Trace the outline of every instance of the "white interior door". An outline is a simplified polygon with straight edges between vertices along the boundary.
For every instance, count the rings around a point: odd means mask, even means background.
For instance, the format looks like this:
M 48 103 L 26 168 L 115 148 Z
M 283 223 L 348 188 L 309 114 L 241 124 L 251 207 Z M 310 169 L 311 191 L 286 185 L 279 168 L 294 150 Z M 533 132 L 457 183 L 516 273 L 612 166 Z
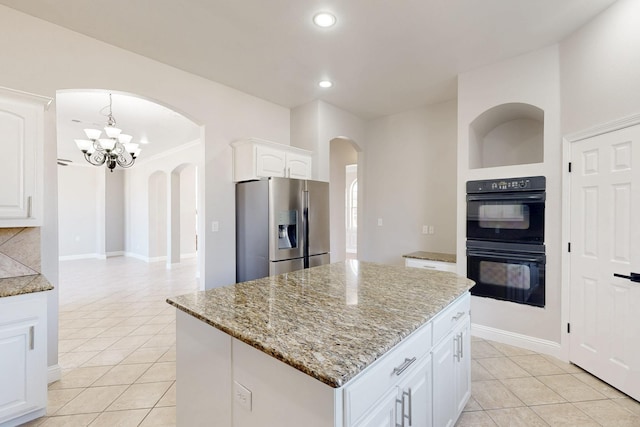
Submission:
M 570 232 L 571 236 L 570 271 L 570 355 L 571 361 L 634 398 L 640 400 L 640 282 L 613 276 L 617 274 L 628 275 L 632 272 L 640 272 L 640 124 L 572 143 L 571 154 L 572 162 Z

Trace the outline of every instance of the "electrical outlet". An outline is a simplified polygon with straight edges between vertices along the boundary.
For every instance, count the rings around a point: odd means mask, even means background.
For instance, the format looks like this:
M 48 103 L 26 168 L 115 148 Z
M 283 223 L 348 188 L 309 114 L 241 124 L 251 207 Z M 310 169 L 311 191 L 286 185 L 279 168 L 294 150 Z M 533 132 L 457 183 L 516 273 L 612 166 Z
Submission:
M 234 382 L 234 398 L 237 403 L 243 408 L 251 412 L 252 408 L 252 392 L 242 385 L 235 381 Z
M 423 225 L 422 230 L 422 234 L 429 234 L 429 226 L 425 225 Z
M 429 234 L 434 234 L 434 226 L 429 226 L 429 229 L 428 230 Z

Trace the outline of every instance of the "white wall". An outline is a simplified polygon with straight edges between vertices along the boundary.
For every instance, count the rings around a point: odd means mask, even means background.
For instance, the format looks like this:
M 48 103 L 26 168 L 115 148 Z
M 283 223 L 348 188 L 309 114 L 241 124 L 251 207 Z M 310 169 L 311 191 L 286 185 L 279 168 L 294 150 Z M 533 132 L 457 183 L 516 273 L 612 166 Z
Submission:
M 132 93 L 151 99 L 183 114 L 204 127 L 202 138 L 204 145 L 204 168 L 200 170 L 205 188 L 199 228 L 206 231 L 199 237 L 203 255 L 204 283 L 207 288 L 232 283 L 235 278 L 235 252 L 233 244 L 235 232 L 234 187 L 231 178 L 231 141 L 250 135 L 289 144 L 290 113 L 288 109 L 135 54 L 97 41 L 0 5 L 0 50 L 2 54 L 0 77 L 3 86 L 51 97 L 60 89 L 96 88 Z M 53 105 L 46 114 L 45 141 L 45 221 L 42 232 L 43 273 L 54 286 L 58 285 L 57 196 L 55 109 Z M 57 289 L 50 294 L 49 315 L 50 330 L 49 342 L 57 341 Z M 49 365 L 57 364 L 57 345 L 49 345 Z M 206 225 L 214 220 L 220 221 L 220 232 L 212 233 Z
M 105 247 L 107 256 L 123 254 L 125 247 L 124 243 L 125 219 L 124 181 L 124 175 L 126 172 L 121 169 L 117 169 L 112 172 L 108 172 L 103 166 L 99 168 L 105 176 L 105 231 Z
M 562 134 L 564 135 L 583 130 L 592 126 L 640 112 L 640 21 L 640 2 L 636 0 L 619 0 L 588 24 L 568 37 L 560 43 L 560 58 L 562 109 Z
M 357 150 L 364 150 L 364 130 L 365 122 L 356 116 L 323 101 L 317 100 L 291 110 L 291 145 L 313 151 L 313 178 L 322 181 L 330 181 L 330 141 L 335 138 L 342 137 L 349 139 L 355 144 Z
M 358 259 L 394 264 L 403 264 L 403 254 L 419 250 L 454 253 L 456 249 L 456 102 L 450 101 L 435 105 L 380 118 L 367 123 L 364 179 L 365 183 L 365 203 L 363 209 L 367 215 L 358 233 L 363 235 L 364 243 L 359 238 Z M 435 235 L 422 234 L 423 225 L 434 225 Z M 378 226 L 378 218 L 382 219 L 384 225 Z
M 197 207 L 196 203 L 197 199 L 196 194 L 197 189 L 196 178 L 196 168 L 194 164 L 183 169 L 180 174 L 180 253 L 181 257 L 187 257 L 195 255 L 196 251 L 196 211 Z
M 350 141 L 342 138 L 336 138 L 330 142 L 330 221 L 331 225 L 330 240 L 331 262 L 343 261 L 346 257 L 345 202 L 345 183 L 346 166 L 350 164 L 356 164 L 358 159 L 357 152 Z
M 164 171 L 155 171 L 149 176 L 148 183 L 148 209 L 149 215 L 147 220 L 148 226 L 148 242 L 141 242 L 148 245 L 148 261 L 156 261 L 166 259 L 167 253 L 167 243 L 168 239 L 167 232 L 167 215 L 168 205 L 167 207 L 169 177 Z
M 544 309 L 486 298 L 472 297 L 473 326 L 498 329 L 506 334 L 519 334 L 542 344 L 541 351 L 555 352 L 561 336 L 561 300 L 561 179 L 560 93 L 559 50 L 556 45 L 463 74 L 458 76 L 458 154 L 457 229 L 459 238 L 457 247 L 458 273 L 466 276 L 465 234 L 466 230 L 465 182 L 469 180 L 540 175 L 547 176 L 545 239 L 547 261 L 546 268 L 546 305 Z M 542 109 L 544 113 L 544 162 L 524 165 L 496 167 L 469 170 L 469 124 L 482 113 L 493 107 L 507 103 L 527 103 Z
M 96 233 L 98 227 L 97 220 L 97 198 L 96 193 L 98 168 L 75 166 L 71 165 L 66 167 L 58 166 L 58 199 L 61 212 L 58 218 L 59 226 L 59 256 L 63 258 L 90 257 L 95 257 L 98 251 Z

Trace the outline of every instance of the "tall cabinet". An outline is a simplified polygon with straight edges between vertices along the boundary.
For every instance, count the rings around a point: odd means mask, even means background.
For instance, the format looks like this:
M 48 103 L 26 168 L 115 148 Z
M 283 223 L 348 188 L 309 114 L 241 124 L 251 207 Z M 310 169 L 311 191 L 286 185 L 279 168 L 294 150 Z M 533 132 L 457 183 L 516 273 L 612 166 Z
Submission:
M 0 136 L 2 140 L 3 162 L 0 173 L 0 227 L 11 227 L 40 226 L 42 222 L 43 152 L 44 112 L 51 102 L 51 98 L 38 96 L 6 88 L 0 87 Z

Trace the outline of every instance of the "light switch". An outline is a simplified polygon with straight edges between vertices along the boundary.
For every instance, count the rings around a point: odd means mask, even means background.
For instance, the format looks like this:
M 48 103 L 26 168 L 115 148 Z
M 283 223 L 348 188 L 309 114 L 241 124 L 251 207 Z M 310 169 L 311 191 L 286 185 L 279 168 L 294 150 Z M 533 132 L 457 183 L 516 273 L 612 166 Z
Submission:
M 383 220 L 382 218 L 378 218 L 377 222 L 378 226 L 383 226 Z
M 428 230 L 428 234 L 434 234 L 434 226 L 429 226 Z
M 429 226 L 425 225 L 423 225 L 422 230 L 422 234 L 429 234 Z
M 252 408 L 252 395 L 251 391 L 239 383 L 234 380 L 234 398 L 237 403 L 243 408 L 251 412 Z
M 212 232 L 218 232 L 219 230 L 219 222 L 217 221 L 213 221 L 212 224 Z

